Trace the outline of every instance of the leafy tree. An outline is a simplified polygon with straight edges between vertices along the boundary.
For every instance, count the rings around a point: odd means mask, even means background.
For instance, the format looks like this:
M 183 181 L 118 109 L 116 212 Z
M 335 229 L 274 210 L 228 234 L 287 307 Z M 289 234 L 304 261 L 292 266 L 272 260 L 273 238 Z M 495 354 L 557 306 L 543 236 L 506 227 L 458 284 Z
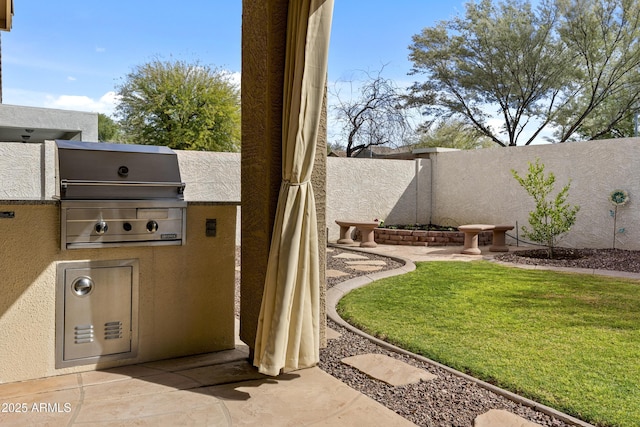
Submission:
M 637 112 L 635 108 L 625 111 L 621 111 L 617 100 L 612 100 L 603 104 L 596 113 L 589 115 L 577 131 L 580 140 L 591 140 L 621 138 L 635 136 L 635 116 Z M 619 117 L 619 120 L 612 121 L 612 116 Z
M 465 150 L 487 148 L 494 145 L 493 141 L 471 126 L 459 119 L 453 119 L 439 122 L 430 126 L 428 130 L 420 136 L 420 139 L 414 148 L 442 147 Z
M 575 67 L 578 86 L 571 87 L 570 100 L 565 108 L 559 110 L 554 122 L 558 128 L 555 135 L 561 142 L 573 139 L 577 134 L 589 140 L 618 135 L 630 136 L 628 124 L 640 101 L 640 12 L 640 3 L 634 0 L 557 0 L 556 5 L 562 18 L 558 30 L 565 48 L 573 52 L 576 60 L 571 63 Z
M 544 111 L 543 101 L 558 95 L 558 90 L 564 74 L 570 71 L 567 57 L 552 31 L 557 18 L 553 12 L 536 14 L 528 2 L 512 1 L 495 5 L 489 0 L 467 3 L 466 18 L 455 17 L 452 21 L 439 23 L 436 27 L 423 29 L 422 33 L 413 37 L 414 44 L 410 48 L 410 59 L 414 62 L 413 73 L 426 73 L 428 82 L 413 84 L 412 102 L 428 107 L 425 112 L 442 117 L 461 117 L 499 145 L 515 145 L 524 130 L 530 116 L 534 116 Z M 497 132 L 488 125 L 496 105 L 505 123 L 501 132 Z M 500 133 L 507 133 L 507 142 L 499 138 Z M 531 142 L 541 129 L 526 142 Z
M 596 138 L 619 127 L 637 103 L 640 96 L 640 42 L 640 4 L 632 0 L 542 0 L 535 10 L 527 0 L 507 0 L 497 3 L 487 0 L 466 3 L 466 15 L 445 21 L 414 36 L 410 51 L 414 74 L 426 74 L 427 82 L 413 84 L 410 100 L 413 104 L 424 107 L 426 114 L 443 118 L 460 117 L 501 146 L 516 145 L 524 137 L 526 146 L 532 142 L 547 128 L 553 128 L 555 141 L 564 142 L 579 137 Z M 488 124 L 496 114 L 504 123 L 498 130 Z
M 116 112 L 121 119 L 121 125 L 132 142 L 144 144 L 164 145 L 183 150 L 240 151 L 240 107 L 239 90 L 228 72 L 195 63 L 191 64 L 181 61 L 161 61 L 157 59 L 135 68 L 118 88 L 119 102 L 116 107 Z
M 551 171 L 546 178 L 544 172 L 544 165 L 537 159 L 535 165 L 529 162 L 528 173 L 523 179 L 513 168 L 511 171 L 514 177 L 519 183 L 535 201 L 536 209 L 529 213 L 529 222 L 531 229 L 523 226 L 522 230 L 525 237 L 548 246 L 548 258 L 553 258 L 555 248 L 561 235 L 566 234 L 575 223 L 579 206 L 570 206 L 567 202 L 568 193 L 570 186 L 570 182 L 565 185 L 551 201 L 549 197 L 554 190 L 555 176 Z
M 385 145 L 397 146 L 406 145 L 406 139 L 411 137 L 413 133 L 400 89 L 392 81 L 381 76 L 381 70 L 375 75 L 365 73 L 365 80 L 356 84 L 359 89 L 354 89 L 354 82 L 350 81 L 351 92 L 348 100 L 344 99 L 338 90 L 334 90 L 334 95 L 337 101 L 334 107 L 334 113 L 337 119 L 342 125 L 342 136 L 346 142 L 346 151 L 347 157 L 354 157 L 364 150 L 372 146 Z
M 120 129 L 120 127 L 117 122 L 107 115 L 102 113 L 98 113 L 98 138 L 99 142 L 118 142 L 122 135 Z

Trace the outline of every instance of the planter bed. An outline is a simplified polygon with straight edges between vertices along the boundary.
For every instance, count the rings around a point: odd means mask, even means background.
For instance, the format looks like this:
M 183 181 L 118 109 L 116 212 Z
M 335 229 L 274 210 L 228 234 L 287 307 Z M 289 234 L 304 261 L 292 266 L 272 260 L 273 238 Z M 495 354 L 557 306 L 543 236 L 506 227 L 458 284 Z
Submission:
M 379 244 L 396 245 L 421 246 L 461 246 L 464 242 L 464 233 L 459 231 L 438 231 L 418 230 L 396 229 L 378 228 L 374 230 L 374 236 L 375 242 Z M 491 244 L 492 240 L 492 231 L 486 231 L 478 234 L 478 245 L 483 246 Z M 356 231 L 356 240 L 360 239 L 359 232 Z

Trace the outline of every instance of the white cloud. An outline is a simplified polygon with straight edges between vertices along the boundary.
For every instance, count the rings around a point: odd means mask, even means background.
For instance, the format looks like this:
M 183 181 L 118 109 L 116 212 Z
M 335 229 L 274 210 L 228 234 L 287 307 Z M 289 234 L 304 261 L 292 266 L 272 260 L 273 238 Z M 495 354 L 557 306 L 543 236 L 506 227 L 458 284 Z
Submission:
M 95 51 L 98 53 L 102 53 L 106 52 L 106 48 L 100 47 L 96 47 Z
M 76 78 L 72 76 L 68 76 L 67 79 L 69 81 L 74 81 L 78 80 Z
M 70 110 L 96 112 L 110 115 L 113 113 L 117 100 L 117 96 L 115 92 L 111 91 L 106 93 L 97 100 L 87 96 L 69 95 L 58 95 L 60 96 L 47 95 L 45 99 L 43 107 Z
M 101 113 L 109 115 L 113 114 L 118 98 L 114 91 L 107 92 L 98 99 L 94 99 L 88 96 L 66 95 L 57 95 L 49 93 L 24 90 L 20 89 L 6 88 L 3 92 L 3 103 L 9 105 L 13 105 L 33 107 L 93 112 Z
M 241 73 L 239 72 L 231 72 L 230 75 L 230 81 L 239 87 L 241 86 Z

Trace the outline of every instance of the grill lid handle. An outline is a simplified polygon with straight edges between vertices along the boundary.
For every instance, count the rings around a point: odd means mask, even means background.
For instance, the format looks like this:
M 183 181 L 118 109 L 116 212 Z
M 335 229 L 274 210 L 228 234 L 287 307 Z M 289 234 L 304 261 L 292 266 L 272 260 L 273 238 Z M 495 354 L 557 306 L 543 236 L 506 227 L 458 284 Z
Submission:
M 129 181 L 125 182 L 117 181 L 105 181 L 83 180 L 75 180 L 61 179 L 60 184 L 62 191 L 66 190 L 69 186 L 121 186 L 126 187 L 130 186 L 143 187 L 177 187 L 178 193 L 183 195 L 186 184 L 183 182 L 174 182 L 142 181 Z

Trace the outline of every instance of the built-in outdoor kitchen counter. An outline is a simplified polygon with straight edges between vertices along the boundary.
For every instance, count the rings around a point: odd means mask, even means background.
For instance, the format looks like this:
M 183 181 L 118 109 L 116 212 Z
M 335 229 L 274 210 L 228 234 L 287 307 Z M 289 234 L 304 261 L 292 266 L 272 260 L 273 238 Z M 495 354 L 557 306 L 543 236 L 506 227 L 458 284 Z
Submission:
M 62 250 L 61 245 L 61 201 L 53 199 L 25 199 L 21 200 L 0 200 L 0 383 L 24 380 L 229 349 L 234 347 L 234 288 L 237 202 L 188 202 L 186 208 L 186 240 L 180 245 L 158 246 L 133 246 L 86 248 Z M 127 278 L 129 269 L 136 275 L 136 298 L 132 299 L 131 318 L 136 317 L 135 351 L 122 358 L 96 357 L 89 363 L 81 362 L 74 366 L 56 368 L 56 342 L 61 340 L 55 322 L 61 315 L 57 302 L 58 283 L 61 267 L 70 266 L 72 270 L 84 262 L 93 267 L 122 269 L 122 263 L 136 267 L 125 267 Z M 82 279 L 78 284 L 78 295 L 89 291 Z M 88 307 L 89 312 L 98 312 L 101 308 L 98 302 Z

